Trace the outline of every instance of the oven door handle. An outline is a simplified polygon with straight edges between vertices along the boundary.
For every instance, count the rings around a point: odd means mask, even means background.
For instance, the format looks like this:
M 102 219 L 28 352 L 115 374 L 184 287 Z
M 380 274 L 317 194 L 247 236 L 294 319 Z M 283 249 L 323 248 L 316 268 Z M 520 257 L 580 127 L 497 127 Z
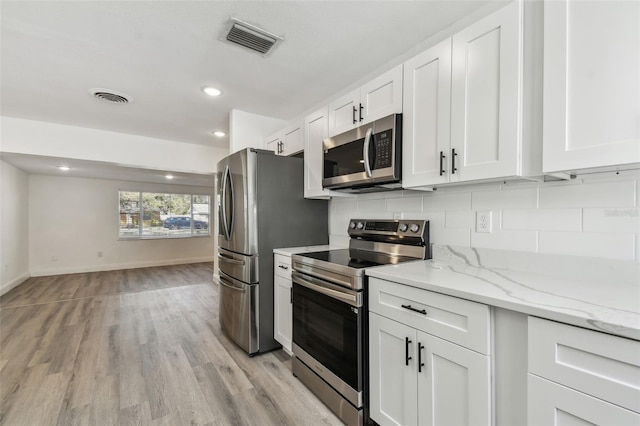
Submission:
M 345 293 L 315 284 L 308 280 L 304 278 L 302 274 L 299 273 L 294 270 L 292 273 L 292 278 L 293 282 L 309 289 L 325 295 L 338 300 L 342 301 L 350 305 L 357 307 L 361 306 L 361 302 L 357 296 L 351 294 Z

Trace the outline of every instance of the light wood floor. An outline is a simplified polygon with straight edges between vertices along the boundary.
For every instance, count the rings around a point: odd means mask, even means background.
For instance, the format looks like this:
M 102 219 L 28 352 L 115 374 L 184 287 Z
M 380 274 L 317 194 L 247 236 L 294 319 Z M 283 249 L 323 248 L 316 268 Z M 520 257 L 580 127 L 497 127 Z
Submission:
M 223 425 L 337 425 L 341 422 L 291 374 L 289 357 L 281 350 L 250 358 L 222 334 L 218 322 L 218 286 L 212 282 L 212 263 L 32 278 L 0 298 L 0 425 L 191 425 L 200 424 Z

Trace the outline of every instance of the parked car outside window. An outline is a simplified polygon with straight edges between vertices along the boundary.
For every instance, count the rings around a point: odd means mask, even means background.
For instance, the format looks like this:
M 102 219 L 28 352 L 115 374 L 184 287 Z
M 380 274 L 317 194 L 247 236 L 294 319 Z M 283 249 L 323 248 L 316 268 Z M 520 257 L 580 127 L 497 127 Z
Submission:
M 191 228 L 191 218 L 187 216 L 174 216 L 166 219 L 163 224 L 164 228 L 172 229 L 176 229 Z M 208 229 L 208 223 L 203 221 L 195 220 L 193 222 L 193 229 Z

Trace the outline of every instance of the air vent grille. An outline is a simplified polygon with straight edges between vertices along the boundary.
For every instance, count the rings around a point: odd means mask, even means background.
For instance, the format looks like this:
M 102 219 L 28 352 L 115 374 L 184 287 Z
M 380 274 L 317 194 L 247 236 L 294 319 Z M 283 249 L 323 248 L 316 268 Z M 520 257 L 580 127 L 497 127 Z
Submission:
M 229 42 L 242 46 L 264 55 L 270 52 L 271 50 L 282 38 L 245 22 L 232 18 L 232 25 L 224 38 Z
M 132 98 L 122 93 L 120 93 L 106 89 L 91 89 L 90 92 L 95 98 L 105 101 L 113 103 L 124 104 L 132 102 Z

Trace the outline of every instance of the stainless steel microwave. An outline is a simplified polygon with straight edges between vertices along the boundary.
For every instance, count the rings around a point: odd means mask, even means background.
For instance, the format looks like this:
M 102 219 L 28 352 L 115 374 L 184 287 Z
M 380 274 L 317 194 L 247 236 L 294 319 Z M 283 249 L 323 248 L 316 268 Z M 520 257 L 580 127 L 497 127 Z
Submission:
M 402 114 L 394 114 L 356 128 L 323 141 L 323 188 L 353 192 L 370 192 L 397 189 L 401 187 L 402 139 Z

